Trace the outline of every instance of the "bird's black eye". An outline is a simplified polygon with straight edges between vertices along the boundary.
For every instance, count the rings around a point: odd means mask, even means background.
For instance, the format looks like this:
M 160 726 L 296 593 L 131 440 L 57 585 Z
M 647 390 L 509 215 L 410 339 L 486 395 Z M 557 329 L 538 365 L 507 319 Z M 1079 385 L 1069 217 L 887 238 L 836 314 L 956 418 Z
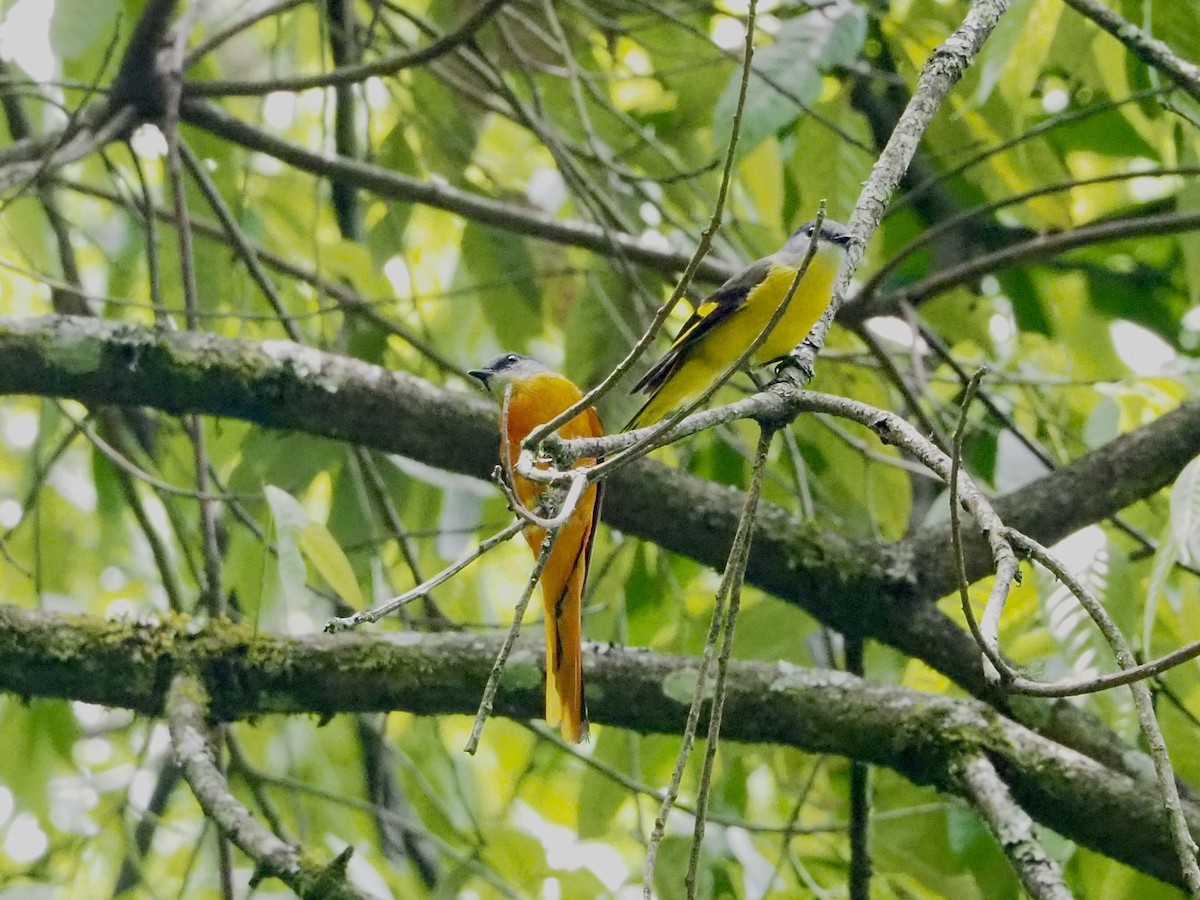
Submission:
M 511 365 L 516 364 L 519 360 L 518 354 L 513 353 L 509 353 L 505 358 L 505 363 Z
M 809 224 L 805 229 L 805 236 L 810 237 L 813 235 L 815 226 L 813 224 Z

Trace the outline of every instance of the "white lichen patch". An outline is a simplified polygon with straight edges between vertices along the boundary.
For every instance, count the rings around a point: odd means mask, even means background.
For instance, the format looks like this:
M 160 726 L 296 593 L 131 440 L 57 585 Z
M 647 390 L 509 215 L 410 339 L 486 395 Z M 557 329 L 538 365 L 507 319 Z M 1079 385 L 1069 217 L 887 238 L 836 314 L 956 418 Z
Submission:
M 276 339 L 262 342 L 261 351 L 265 356 L 273 361 L 290 366 L 298 378 L 321 388 L 331 394 L 337 393 L 341 386 L 341 378 L 325 353 L 319 350 L 289 341 Z

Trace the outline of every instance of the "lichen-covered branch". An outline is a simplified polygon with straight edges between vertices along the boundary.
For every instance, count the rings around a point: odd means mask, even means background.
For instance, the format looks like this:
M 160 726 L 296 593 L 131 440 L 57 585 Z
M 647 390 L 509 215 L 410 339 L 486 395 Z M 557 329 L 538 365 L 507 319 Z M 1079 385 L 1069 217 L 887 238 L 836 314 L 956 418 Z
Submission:
M 1121 42 L 1134 55 L 1147 65 L 1156 68 L 1174 81 L 1195 100 L 1200 101 L 1200 66 L 1180 56 L 1167 45 L 1123 18 L 1117 13 L 1096 0 L 1063 0 L 1067 5 L 1094 22 Z
M 245 342 L 204 334 L 167 333 L 129 325 L 68 317 L 17 319 L 0 317 L 0 393 L 23 393 L 238 418 L 266 426 L 326 436 L 397 453 L 449 470 L 487 479 L 498 453 L 493 408 L 471 395 L 437 387 L 414 377 L 283 341 Z M 815 533 L 799 525 L 783 509 L 763 503 L 747 572 L 748 582 L 802 607 L 838 631 L 879 639 L 918 657 L 973 692 L 986 692 L 974 642 L 930 602 L 955 589 L 948 530 L 934 525 L 896 544 L 848 539 L 832 532 Z M 992 504 L 1002 521 L 1043 543 L 1050 543 L 1168 485 L 1200 446 L 1200 403 L 1193 402 Z M 651 460 L 640 460 L 608 479 L 604 519 L 612 526 L 715 567 L 725 560 L 743 500 L 741 492 L 672 470 Z M 794 398 L 773 390 L 741 402 L 743 414 L 795 416 Z M 968 574 L 975 579 L 988 570 L 991 557 L 983 540 L 965 540 Z
M 1070 900 L 1072 895 L 1066 886 L 1061 869 L 1057 862 L 1048 856 L 1034 834 L 1034 823 L 1027 813 L 1014 801 L 1008 788 L 987 756 L 977 755 L 963 763 L 962 780 L 968 795 L 1012 864 L 1026 889 L 1036 900 Z
M 302 898 L 328 898 L 332 900 L 361 900 L 361 895 L 345 881 L 345 868 L 349 853 L 341 855 L 327 867 L 318 866 L 305 858 L 297 848 L 286 843 L 257 821 L 234 795 L 225 777 L 215 763 L 207 737 L 208 689 L 200 678 L 187 669 L 181 669 L 172 678 L 165 694 L 165 712 L 176 760 L 206 815 L 232 842 L 257 864 L 251 887 L 263 878 L 274 877 L 283 881 Z
M 355 633 L 287 638 L 258 633 L 250 626 L 218 622 L 199 629 L 183 616 L 162 623 L 118 622 L 0 607 L 0 690 L 20 696 L 62 697 L 160 715 L 166 710 L 168 687 L 179 673 L 201 672 L 207 701 L 196 701 L 217 720 L 240 719 L 268 713 L 340 713 L 399 710 L 425 715 L 473 713 L 497 650 L 497 639 L 461 634 Z M 844 755 L 891 768 L 916 783 L 962 795 L 956 762 L 970 751 L 986 752 L 1008 783 L 1014 800 L 1038 821 L 1070 838 L 1173 884 L 1182 882 L 1164 811 L 1154 789 L 1033 732 L 979 702 L 922 693 L 838 673 L 777 664 L 730 661 L 723 733 L 728 740 L 777 743 L 813 752 Z M 694 658 L 589 645 L 584 655 L 592 721 L 644 732 L 680 733 L 685 724 L 689 704 L 663 685 L 699 662 Z M 495 711 L 506 717 L 536 718 L 542 709 L 540 652 L 519 643 L 503 677 Z M 1185 800 L 1185 812 L 1194 829 L 1200 826 L 1200 806 Z

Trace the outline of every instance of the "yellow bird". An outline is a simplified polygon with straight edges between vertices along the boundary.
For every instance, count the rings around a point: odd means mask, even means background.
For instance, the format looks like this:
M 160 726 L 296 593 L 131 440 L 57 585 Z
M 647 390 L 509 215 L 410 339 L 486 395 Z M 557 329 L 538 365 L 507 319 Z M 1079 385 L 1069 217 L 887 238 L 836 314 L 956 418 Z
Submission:
M 667 353 L 631 390 L 651 395 L 631 420 L 625 430 L 656 423 L 670 411 L 702 394 L 744 351 L 765 328 L 787 294 L 808 251 L 816 222 L 808 222 L 796 230 L 780 250 L 755 262 L 729 280 L 697 307 L 676 337 Z M 815 253 L 784 314 L 751 359 L 753 365 L 764 365 L 789 354 L 806 336 L 830 303 L 835 278 L 853 237 L 843 225 L 826 219 L 821 226 Z
M 593 484 L 584 491 L 572 514 L 561 528 L 540 579 L 545 609 L 546 653 L 545 719 L 549 725 L 560 725 L 564 740 L 576 743 L 588 736 L 588 722 L 583 693 L 581 632 L 582 600 L 602 500 L 601 485 Z M 484 368 L 469 371 L 502 403 L 506 388 L 512 387 L 507 412 L 507 433 L 501 435 L 501 458 L 508 472 L 517 461 L 522 441 L 537 428 L 582 399 L 582 391 L 570 380 L 529 357 L 511 352 L 497 357 Z M 595 410 L 589 407 L 556 431 L 562 438 L 601 437 L 604 433 Z M 523 507 L 533 511 L 547 486 L 514 474 L 514 490 Z M 539 554 L 547 532 L 531 524 L 523 532 L 535 556 Z M 581 458 L 575 467 L 596 463 L 594 458 Z

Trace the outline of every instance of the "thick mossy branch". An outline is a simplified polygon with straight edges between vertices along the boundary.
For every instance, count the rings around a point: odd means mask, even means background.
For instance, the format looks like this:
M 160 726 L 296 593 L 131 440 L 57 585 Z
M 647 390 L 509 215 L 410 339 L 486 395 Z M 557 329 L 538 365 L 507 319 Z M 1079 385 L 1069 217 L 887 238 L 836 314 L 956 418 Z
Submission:
M 167 333 L 129 325 L 70 317 L 19 319 L 0 317 L 0 392 L 70 397 L 91 403 L 143 405 L 174 413 L 190 412 L 243 419 L 270 427 L 326 436 L 405 455 L 437 467 L 486 479 L 494 466 L 498 447 L 493 409 L 479 398 L 355 360 L 281 341 L 246 342 L 204 334 Z M 948 533 L 939 526 L 924 530 L 898 544 L 854 540 L 805 528 L 779 507 L 763 504 L 747 573 L 748 582 L 803 608 L 838 630 L 881 640 L 920 658 L 973 692 L 984 692 L 976 648 L 970 638 L 929 603 L 954 588 Z M 1200 403 L 1191 403 L 995 503 L 996 512 L 1009 524 L 1048 544 L 1169 484 L 1200 445 Z M 608 479 L 604 517 L 607 524 L 714 567 L 722 565 L 735 530 L 742 493 L 642 459 Z M 989 558 L 981 542 L 968 542 L 968 569 L 974 579 L 987 573 Z
M 272 427 L 335 438 L 400 454 L 451 471 L 488 478 L 499 452 L 494 408 L 471 394 L 440 388 L 412 376 L 282 341 L 246 342 L 204 334 L 170 333 L 124 324 L 73 317 L 0 318 L 0 393 L 71 397 L 85 402 L 152 407 L 169 412 L 233 417 Z M 841 632 L 877 639 L 920 659 L 979 696 L 990 696 L 982 677 L 979 651 L 971 638 L 931 602 L 953 588 L 953 572 L 947 531 L 928 528 L 897 544 L 855 540 L 805 527 L 780 508 L 763 502 L 746 573 L 747 582 L 801 607 Z M 1200 445 L 1200 403 L 1190 403 L 994 504 L 1000 517 L 1045 544 L 1112 513 L 1168 484 Z M 726 558 L 743 499 L 742 493 L 643 459 L 614 474 L 606 483 L 605 523 L 718 569 Z M 993 699 L 1003 707 L 1074 747 L 1118 767 L 1130 749 L 1071 705 Z M 973 579 L 987 573 L 987 551 L 968 540 L 968 566 Z
M 331 715 L 339 713 L 399 710 L 422 714 L 469 714 L 475 709 L 496 652 L 497 640 L 462 634 L 341 634 L 288 638 L 256 633 L 248 626 L 221 622 L 201 628 L 183 616 L 159 624 L 113 621 L 0 608 L 0 690 L 26 697 L 60 697 L 131 709 L 150 715 L 163 715 L 171 682 L 182 672 L 196 672 L 213 718 L 244 719 L 270 713 Z M 893 769 L 913 781 L 953 793 L 963 791 L 955 763 L 966 754 L 985 752 L 1010 786 L 1017 802 L 1039 821 L 1070 838 L 1164 880 L 1178 883 L 1181 878 L 1156 790 L 1032 732 L 977 701 L 948 698 L 875 683 L 841 673 L 753 662 L 731 662 L 722 735 L 730 740 L 784 744 L 811 752 L 841 754 Z M 642 732 L 678 733 L 685 723 L 690 691 L 684 683 L 698 660 L 640 651 L 590 647 L 584 656 L 592 721 Z M 542 709 L 541 658 L 520 644 L 504 674 L 495 713 L 508 717 L 537 718 Z M 1200 829 L 1200 807 L 1186 806 L 1193 829 Z

